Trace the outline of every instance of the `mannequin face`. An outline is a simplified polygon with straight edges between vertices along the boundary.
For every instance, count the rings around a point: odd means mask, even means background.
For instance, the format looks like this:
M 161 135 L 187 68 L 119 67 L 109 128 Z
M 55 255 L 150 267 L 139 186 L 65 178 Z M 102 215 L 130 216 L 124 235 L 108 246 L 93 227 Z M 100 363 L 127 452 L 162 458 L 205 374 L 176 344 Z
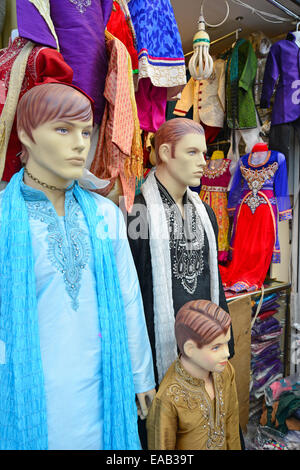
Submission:
M 186 341 L 184 345 L 185 359 L 197 372 L 222 372 L 227 364 L 229 353 L 228 343 L 230 339 L 231 333 L 230 328 L 229 328 L 226 335 L 222 334 L 216 338 L 213 342 L 200 348 L 198 348 L 195 342 L 191 340 Z
M 28 151 L 29 156 L 27 164 L 27 169 L 36 177 L 49 184 L 64 184 L 75 179 L 79 179 L 82 175 L 89 149 L 93 123 L 92 120 L 88 121 L 57 121 L 45 123 L 32 131 L 34 142 L 21 130 L 19 137 L 21 141 Z
M 178 185 L 182 187 L 193 186 L 191 187 L 198 186 L 203 175 L 204 169 L 206 165 L 204 154 L 206 151 L 206 143 L 204 134 L 189 133 L 182 137 L 176 145 L 173 158 L 172 153 L 171 144 L 162 144 L 159 149 L 159 154 L 165 170 L 168 175 L 169 180 L 173 182 L 174 185 Z

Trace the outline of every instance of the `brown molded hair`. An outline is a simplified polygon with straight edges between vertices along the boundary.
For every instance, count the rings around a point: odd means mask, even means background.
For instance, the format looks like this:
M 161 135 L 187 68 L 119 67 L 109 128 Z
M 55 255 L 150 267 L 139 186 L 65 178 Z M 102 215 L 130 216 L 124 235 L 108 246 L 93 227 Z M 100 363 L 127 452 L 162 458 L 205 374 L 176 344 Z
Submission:
M 93 115 L 91 103 L 87 96 L 71 86 L 58 83 L 48 83 L 33 87 L 23 95 L 18 104 L 17 111 L 17 130 L 18 134 L 22 130 L 27 134 L 30 139 L 34 142 L 32 131 L 47 122 L 66 120 L 73 121 L 71 120 L 89 121 Z M 21 159 L 24 163 L 28 158 L 27 149 L 23 147 Z
M 156 163 L 158 166 L 161 162 L 159 155 L 159 149 L 161 145 L 166 143 L 171 144 L 171 152 L 172 158 L 175 158 L 174 154 L 176 144 L 187 134 L 197 134 L 204 135 L 204 130 L 202 126 L 198 123 L 190 119 L 184 118 L 175 118 L 164 122 L 155 134 L 154 140 L 155 144 Z
M 178 311 L 175 322 L 175 334 L 179 350 L 184 357 L 184 344 L 189 340 L 193 340 L 199 349 L 208 344 L 209 344 L 222 334 L 226 335 L 231 323 L 230 315 L 220 307 L 208 300 L 195 300 L 187 303 Z

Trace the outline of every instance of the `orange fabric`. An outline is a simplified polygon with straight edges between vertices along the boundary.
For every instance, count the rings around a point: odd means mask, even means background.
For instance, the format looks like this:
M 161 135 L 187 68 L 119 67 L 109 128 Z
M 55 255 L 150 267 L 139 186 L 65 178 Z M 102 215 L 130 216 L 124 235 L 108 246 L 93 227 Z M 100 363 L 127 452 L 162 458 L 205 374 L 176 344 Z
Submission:
M 98 191 L 105 196 L 110 192 L 118 176 L 120 176 L 123 194 L 125 201 L 126 210 L 130 211 L 132 207 L 135 193 L 135 175 L 129 177 L 125 170 L 125 164 L 127 157 L 131 157 L 132 146 L 135 126 L 132 105 L 130 97 L 130 87 L 128 71 L 128 54 L 125 46 L 117 38 L 107 41 L 107 49 L 109 56 L 108 74 L 106 79 L 104 95 L 107 101 L 100 129 L 97 148 L 95 154 L 90 170 L 93 174 L 102 179 L 106 179 L 110 180 L 110 184 L 105 190 Z

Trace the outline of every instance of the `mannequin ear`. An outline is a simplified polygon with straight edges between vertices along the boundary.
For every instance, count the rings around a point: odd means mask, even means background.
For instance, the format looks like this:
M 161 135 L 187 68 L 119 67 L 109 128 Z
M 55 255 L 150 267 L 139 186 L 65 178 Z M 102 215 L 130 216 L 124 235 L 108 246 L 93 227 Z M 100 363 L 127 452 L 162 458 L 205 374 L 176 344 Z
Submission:
M 168 163 L 169 159 L 171 156 L 171 144 L 167 143 L 163 143 L 159 148 L 159 151 L 158 151 L 161 162 L 166 163 Z
M 197 347 L 196 343 L 192 340 L 187 340 L 184 345 L 183 348 L 184 353 L 186 357 L 190 358 L 193 354 L 194 351 Z
M 33 142 L 23 129 L 18 132 L 18 137 L 20 141 L 23 145 L 23 147 L 27 150 L 33 143 Z

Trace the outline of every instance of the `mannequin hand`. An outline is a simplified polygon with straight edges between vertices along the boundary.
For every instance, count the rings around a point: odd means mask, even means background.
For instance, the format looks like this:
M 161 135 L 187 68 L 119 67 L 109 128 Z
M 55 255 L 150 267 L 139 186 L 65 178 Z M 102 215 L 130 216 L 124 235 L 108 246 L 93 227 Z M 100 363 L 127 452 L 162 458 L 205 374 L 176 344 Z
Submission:
M 148 415 L 148 411 L 154 398 L 156 393 L 156 389 L 152 389 L 146 392 L 136 394 L 136 400 L 138 415 L 142 421 L 143 420 L 146 419 L 147 415 Z

